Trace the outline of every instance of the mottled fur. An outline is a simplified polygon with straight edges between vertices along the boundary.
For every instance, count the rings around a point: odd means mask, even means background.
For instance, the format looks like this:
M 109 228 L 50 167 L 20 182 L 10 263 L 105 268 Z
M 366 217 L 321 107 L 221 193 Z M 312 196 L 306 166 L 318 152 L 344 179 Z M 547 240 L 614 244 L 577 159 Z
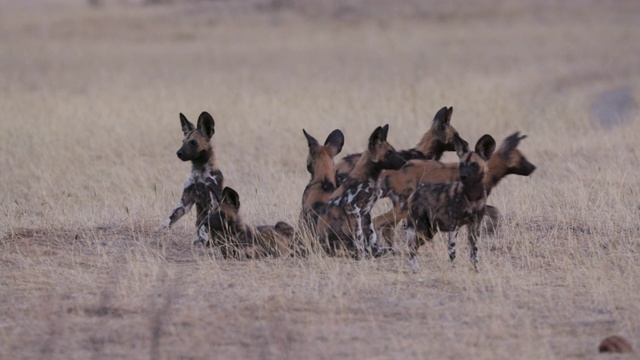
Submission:
M 415 159 L 424 159 L 439 160 L 445 151 L 454 151 L 458 148 L 463 148 L 466 153 L 468 150 L 468 143 L 460 137 L 456 129 L 450 125 L 453 108 L 442 107 L 435 115 L 430 128 L 422 137 L 418 144 L 413 149 L 398 151 L 399 155 L 407 161 Z M 343 157 L 336 167 L 336 179 L 338 187 L 346 178 L 354 168 L 362 154 L 360 152 Z
M 315 232 L 315 224 L 317 223 L 318 215 L 327 203 L 333 193 L 337 188 L 335 178 L 334 158 L 341 150 L 344 143 L 344 134 L 339 130 L 334 130 L 327 138 L 324 145 L 320 145 L 316 139 L 310 135 L 303 128 L 303 132 L 308 142 L 309 152 L 307 159 L 307 169 L 311 176 L 311 180 L 305 188 L 302 199 L 302 207 L 300 217 L 300 225 L 301 229 Z
M 380 192 L 377 186 L 377 180 L 383 169 L 398 169 L 406 162 L 387 141 L 388 125 L 383 127 L 378 127 L 370 136 L 367 150 L 363 153 L 355 167 L 341 185 L 332 195 L 329 201 L 322 211 L 317 223 L 317 233 L 321 247 L 329 254 L 335 255 L 337 249 L 344 248 L 359 258 L 364 254 L 370 255 L 375 253 L 377 249 L 376 236 L 371 219 L 370 213 L 371 209 L 380 196 Z
M 219 246 L 225 258 L 231 257 L 239 259 L 254 259 L 267 257 L 292 256 L 295 250 L 294 241 L 294 228 L 285 222 L 277 222 L 274 226 L 264 225 L 253 227 L 246 225 L 239 214 L 240 206 L 240 201 L 238 193 L 227 186 L 223 191 L 219 206 L 216 211 L 211 213 L 205 223 L 207 229 L 211 235 L 211 245 Z
M 393 208 L 389 211 L 376 217 L 374 223 L 376 230 L 380 232 L 386 240 L 391 240 L 395 226 L 408 215 L 408 198 L 420 184 L 444 182 L 453 182 L 459 180 L 459 163 L 443 163 L 431 160 L 413 160 L 407 162 L 401 169 L 384 171 L 381 176 L 380 185 L 383 192 L 383 197 L 388 197 L 392 200 Z M 505 139 L 498 149 L 487 162 L 487 169 L 483 182 L 488 196 L 501 179 L 510 174 L 528 176 L 536 169 L 517 148 L 519 142 L 527 136 L 520 136 L 518 131 Z M 494 207 L 486 205 L 486 212 L 490 219 L 492 227 L 498 225 L 499 211 Z
M 190 176 L 184 184 L 183 194 L 177 205 L 168 217 L 160 226 L 167 230 L 179 219 L 188 212 L 195 203 L 196 206 L 196 224 L 198 237 L 194 244 L 205 244 L 208 240 L 207 232 L 204 228 L 205 222 L 209 214 L 218 208 L 218 199 L 222 196 L 223 176 L 216 163 L 216 158 L 211 145 L 211 138 L 215 132 L 214 125 L 214 120 L 208 112 L 201 112 L 196 128 L 183 114 L 180 114 L 180 120 L 184 137 L 182 146 L 176 153 L 179 158 L 184 161 L 191 161 L 192 165 Z
M 495 148 L 495 141 L 488 135 L 484 135 L 476 144 L 475 151 L 464 154 L 460 159 L 459 167 L 460 181 L 420 185 L 409 198 L 409 213 L 407 229 L 407 240 L 409 248 L 412 269 L 417 272 L 417 252 L 419 247 L 426 240 L 431 240 L 437 231 L 449 231 L 449 255 L 452 262 L 455 258 L 455 241 L 457 229 L 466 224 L 469 234 L 468 238 L 471 250 L 471 260 L 475 267 L 477 263 L 477 245 L 479 223 L 484 215 L 487 196 L 483 181 L 486 170 L 486 162 Z

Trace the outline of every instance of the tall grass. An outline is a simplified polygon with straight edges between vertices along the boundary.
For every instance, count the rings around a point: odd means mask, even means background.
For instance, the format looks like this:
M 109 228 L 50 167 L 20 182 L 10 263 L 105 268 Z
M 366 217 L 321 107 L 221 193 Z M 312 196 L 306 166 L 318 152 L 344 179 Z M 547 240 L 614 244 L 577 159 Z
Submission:
M 318 8 L 305 4 L 281 11 L 224 10 L 217 4 L 148 7 L 106 6 L 96 9 L 80 6 L 3 4 L 0 13 L 0 110 L 0 204 L 0 358 L 445 358 L 593 358 L 600 340 L 617 332 L 640 347 L 640 254 L 640 223 L 637 91 L 640 75 L 637 19 L 640 8 L 635 2 L 550 4 L 493 2 L 421 5 L 425 12 L 375 12 L 386 4 L 356 5 L 348 16 L 336 15 L 329 0 Z M 455 268 L 450 267 L 442 237 L 421 249 L 421 272 L 412 275 L 403 256 L 357 261 L 314 255 L 307 259 L 224 260 L 216 250 L 191 247 L 196 234 L 191 213 L 165 233 L 156 229 L 178 200 L 190 167 L 174 155 L 181 143 L 179 112 L 194 120 L 207 109 L 217 121 L 213 144 L 227 184 L 241 193 L 243 219 L 250 224 L 273 224 L 280 219 L 296 225 L 302 192 L 308 180 L 305 164 L 307 147 L 302 128 L 321 138 L 337 127 L 346 134 L 344 154 L 363 150 L 370 130 L 389 122 L 389 142 L 402 149 L 414 146 L 441 106 L 454 106 L 452 124 L 470 144 L 487 132 L 499 141 L 517 130 L 530 136 L 518 147 L 538 168 L 530 178 L 508 176 L 493 192 L 488 202 L 500 208 L 504 220 L 497 235 L 480 239 L 480 272 L 473 272 L 462 240 Z M 630 113 L 611 107 L 611 117 L 629 116 L 611 129 L 592 113 L 593 103 L 605 91 L 630 88 Z M 304 6 L 325 15 L 311 16 Z M 389 206 L 382 200 L 376 213 Z

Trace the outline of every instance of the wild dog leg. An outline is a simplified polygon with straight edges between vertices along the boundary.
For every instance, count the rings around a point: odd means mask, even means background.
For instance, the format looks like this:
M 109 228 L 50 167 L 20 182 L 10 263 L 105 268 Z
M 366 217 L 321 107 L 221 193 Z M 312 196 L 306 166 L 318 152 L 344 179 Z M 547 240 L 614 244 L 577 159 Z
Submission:
M 471 223 L 467 226 L 468 230 L 468 240 L 470 248 L 470 255 L 471 261 L 474 267 L 475 271 L 478 271 L 477 267 L 478 259 L 478 253 L 477 244 L 478 236 L 479 220 L 481 219 L 477 219 Z
M 455 231 L 449 231 L 448 234 L 448 253 L 450 261 L 453 263 L 456 257 L 456 248 L 455 250 L 456 244 L 457 230 L 453 230 Z
M 163 222 L 160 227 L 165 230 L 170 228 L 176 221 L 189 212 L 194 203 L 194 198 L 192 192 L 192 187 L 186 187 L 183 192 L 181 199 L 171 213 Z
M 416 230 L 413 224 L 408 224 L 406 231 L 406 242 L 409 249 L 409 260 L 411 269 L 415 274 L 419 270 L 419 266 L 417 260 L 417 256 L 419 245 L 417 237 Z

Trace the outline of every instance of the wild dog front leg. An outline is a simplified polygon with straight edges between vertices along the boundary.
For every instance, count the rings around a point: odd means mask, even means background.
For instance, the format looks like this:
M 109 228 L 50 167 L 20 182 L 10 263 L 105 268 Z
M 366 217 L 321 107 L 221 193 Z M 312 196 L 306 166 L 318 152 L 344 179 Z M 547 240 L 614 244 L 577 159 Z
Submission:
M 209 226 L 208 222 L 205 222 L 198 226 L 198 238 L 194 241 L 194 245 L 202 246 L 205 245 L 209 244 Z
M 350 215 L 353 215 L 356 223 L 355 236 L 356 258 L 360 259 L 364 253 L 364 237 L 362 219 L 362 215 L 359 208 L 355 206 L 354 211 L 350 212 Z
M 178 220 L 187 213 L 189 212 L 194 203 L 193 186 L 185 187 L 181 199 L 168 217 L 164 220 L 160 226 L 160 228 L 164 230 L 168 229 Z
M 369 213 L 362 216 L 362 223 L 364 235 L 365 255 L 368 257 L 374 255 L 377 251 L 378 247 L 377 242 L 377 235 L 374 228 L 370 213 Z
M 453 267 L 453 263 L 456 257 L 456 241 L 458 229 L 457 228 L 453 230 L 448 232 L 448 252 L 449 258 Z
M 477 246 L 480 218 L 467 226 L 468 230 L 468 240 L 470 248 L 470 257 L 473 265 L 476 272 L 478 271 L 477 267 L 478 259 L 478 250 Z
M 419 270 L 419 266 L 417 260 L 418 247 L 419 247 L 416 230 L 412 221 L 410 220 L 406 230 L 406 242 L 409 249 L 409 261 L 412 272 L 415 273 Z

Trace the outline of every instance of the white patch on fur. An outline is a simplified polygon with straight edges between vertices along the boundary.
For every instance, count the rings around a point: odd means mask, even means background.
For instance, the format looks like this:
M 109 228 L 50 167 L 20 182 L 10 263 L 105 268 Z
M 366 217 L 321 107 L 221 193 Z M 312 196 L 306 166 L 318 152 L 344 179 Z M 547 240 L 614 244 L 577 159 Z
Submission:
M 196 183 L 197 179 L 197 175 L 193 172 L 190 172 L 190 175 L 184 184 L 184 188 L 186 188 Z
M 202 244 L 202 245 L 206 244 L 206 243 L 209 238 L 209 234 L 205 225 L 201 225 L 198 229 L 198 237 L 197 242 Z

